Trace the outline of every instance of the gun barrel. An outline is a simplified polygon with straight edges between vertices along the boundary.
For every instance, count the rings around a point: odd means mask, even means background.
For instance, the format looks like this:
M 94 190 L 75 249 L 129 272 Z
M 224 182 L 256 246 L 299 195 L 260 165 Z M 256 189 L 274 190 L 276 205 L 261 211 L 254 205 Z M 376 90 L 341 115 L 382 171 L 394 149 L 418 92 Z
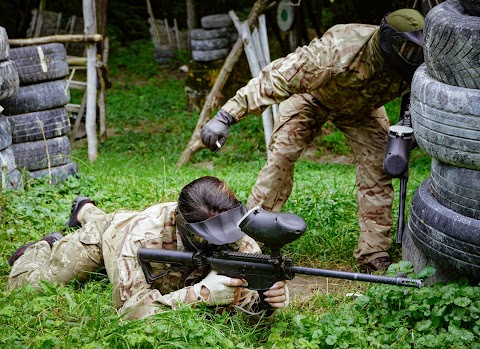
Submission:
M 312 268 L 306 267 L 292 266 L 291 271 L 296 274 L 301 274 L 336 278 L 352 280 L 357 281 L 362 281 L 375 283 L 390 284 L 400 286 L 415 287 L 419 288 L 423 286 L 423 282 L 419 279 L 415 279 L 400 277 L 392 277 L 359 273 L 347 272 L 331 270 Z

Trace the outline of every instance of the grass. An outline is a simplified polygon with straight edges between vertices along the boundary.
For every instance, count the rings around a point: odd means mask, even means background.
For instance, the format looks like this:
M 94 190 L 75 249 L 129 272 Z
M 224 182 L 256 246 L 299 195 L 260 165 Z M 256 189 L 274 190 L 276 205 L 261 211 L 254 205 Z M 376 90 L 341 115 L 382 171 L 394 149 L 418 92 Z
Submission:
M 290 309 L 279 313 L 274 320 L 250 324 L 246 315 L 215 314 L 208 309 L 184 307 L 177 311 L 168 310 L 143 321 L 122 321 L 111 304 L 111 286 L 101 272 L 84 285 L 73 281 L 68 285 L 43 283 L 40 288 L 26 287 L 8 292 L 6 285 L 10 269 L 6 260 L 18 246 L 61 228 L 68 217 L 71 203 L 77 195 L 87 195 L 96 201 L 98 206 L 109 212 L 118 209 L 142 209 L 155 203 L 176 200 L 180 189 L 190 181 L 203 175 L 214 175 L 226 181 L 242 201 L 246 202 L 257 175 L 265 161 L 265 148 L 260 118 L 251 117 L 232 127 L 225 147 L 217 154 L 203 149 L 197 153 L 192 162 L 179 169 L 176 164 L 196 124 L 198 113 L 187 112 L 184 79 L 181 74 L 159 66 L 153 61 L 150 42 L 136 42 L 125 48 L 112 45 L 109 76 L 112 84 L 107 96 L 108 140 L 99 145 L 98 161 L 89 163 L 85 141 L 75 142 L 72 154 L 80 169 L 78 178 L 72 178 L 57 186 L 51 186 L 44 180 L 27 180 L 23 190 L 0 193 L 0 337 L 0 348 L 298 348 L 358 348 L 415 347 L 411 339 L 433 334 L 444 336 L 443 344 L 436 348 L 474 348 L 479 334 L 478 316 L 480 307 L 480 297 L 476 288 L 438 289 L 438 293 L 422 294 L 387 286 L 376 286 L 368 289 L 366 297 L 355 301 L 341 293 L 318 294 L 305 303 L 294 303 Z M 355 169 L 353 165 L 329 164 L 301 158 L 295 166 L 295 187 L 284 209 L 302 216 L 307 221 L 308 229 L 304 236 L 283 250 L 299 264 L 325 268 L 356 269 L 352 254 L 358 235 L 358 227 L 355 197 Z M 458 311 L 459 320 L 448 318 L 439 324 L 417 328 L 414 324 L 430 318 L 426 311 L 409 322 L 394 318 L 390 325 L 382 320 L 388 313 L 408 319 L 400 300 L 408 296 L 412 304 L 444 304 L 449 313 Z M 429 159 L 418 149 L 413 152 L 407 198 L 409 202 L 418 185 L 429 176 Z M 328 138 L 317 140 L 321 154 L 349 155 L 344 136 L 330 124 Z M 398 113 L 398 100 L 388 105 L 389 116 L 394 121 Z M 390 338 L 394 328 L 399 328 L 405 336 L 400 340 Z M 393 254 L 397 261 L 401 259 L 399 248 L 394 246 Z M 393 209 L 396 217 L 398 204 L 397 198 Z M 441 298 L 446 293 L 452 295 L 452 299 Z M 454 332 L 459 326 L 468 332 Z M 468 316 L 460 312 L 468 308 Z M 398 192 L 398 181 L 393 182 Z

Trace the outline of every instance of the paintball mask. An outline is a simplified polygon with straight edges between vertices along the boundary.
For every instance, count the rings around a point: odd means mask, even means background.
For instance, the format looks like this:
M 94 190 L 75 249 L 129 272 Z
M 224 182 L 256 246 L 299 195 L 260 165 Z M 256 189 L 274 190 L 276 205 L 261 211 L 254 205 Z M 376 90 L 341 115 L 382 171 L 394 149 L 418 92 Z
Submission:
M 219 246 L 236 242 L 241 239 L 245 235 L 237 226 L 238 221 L 247 213 L 246 207 L 239 201 L 239 206 L 233 209 L 224 212 L 201 222 L 189 223 L 185 220 L 179 209 L 176 210 L 176 223 L 178 231 L 186 248 L 191 252 L 202 250 L 207 250 L 212 245 Z
M 413 9 L 401 9 L 386 15 L 382 21 L 380 27 L 380 36 L 379 43 L 380 51 L 385 60 L 393 65 L 395 69 L 402 73 L 402 75 L 407 74 L 411 77 L 418 66 L 423 63 L 424 59 L 423 54 L 423 38 L 424 18 L 419 12 Z

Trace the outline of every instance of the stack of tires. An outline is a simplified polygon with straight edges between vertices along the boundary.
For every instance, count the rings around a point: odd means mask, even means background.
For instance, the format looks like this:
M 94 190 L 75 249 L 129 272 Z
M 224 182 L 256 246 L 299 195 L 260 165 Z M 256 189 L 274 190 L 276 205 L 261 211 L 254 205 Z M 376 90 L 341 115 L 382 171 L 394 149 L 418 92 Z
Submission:
M 233 25 L 233 21 L 228 14 L 218 14 L 201 17 L 201 24 L 202 28 L 195 29 L 191 31 L 191 42 L 192 56 L 193 60 L 200 62 L 206 62 L 218 60 L 227 57 L 233 44 L 234 44 L 238 37 L 238 35 Z
M 57 183 L 63 181 L 68 176 L 77 173 L 77 164 L 70 160 L 71 145 L 67 134 L 70 129 L 69 119 L 65 105 L 71 100 L 66 78 L 69 72 L 64 45 L 57 43 L 10 49 L 10 59 L 16 63 L 20 84 L 17 94 L 13 97 L 5 100 L 3 104 L 4 112 L 11 124 L 12 136 L 12 146 L 17 166 L 22 169 L 29 171 L 31 177 L 35 178 L 47 176 L 51 177 L 51 183 Z
M 431 175 L 417 190 L 412 200 L 409 219 L 402 243 L 403 257 L 413 262 L 417 270 L 427 265 L 433 265 L 438 271 L 429 282 L 456 280 L 465 277 L 472 283 L 480 283 L 480 59 L 480 1 L 466 0 L 448 0 L 433 8 L 426 16 L 424 35 L 425 62 L 415 73 L 412 84 L 411 97 L 411 112 L 414 131 L 419 147 L 432 157 Z
M 19 88 L 19 79 L 17 69 L 15 63 L 9 59 L 9 53 L 10 49 L 8 41 L 8 37 L 5 29 L 0 27 L 0 173 L 1 179 L 0 188 L 7 189 L 18 188 L 22 186 L 21 175 L 20 171 L 16 167 L 14 155 L 11 145 L 12 141 L 11 127 L 7 118 L 1 114 L 4 107 L 1 107 L 5 99 L 13 97 L 17 92 Z

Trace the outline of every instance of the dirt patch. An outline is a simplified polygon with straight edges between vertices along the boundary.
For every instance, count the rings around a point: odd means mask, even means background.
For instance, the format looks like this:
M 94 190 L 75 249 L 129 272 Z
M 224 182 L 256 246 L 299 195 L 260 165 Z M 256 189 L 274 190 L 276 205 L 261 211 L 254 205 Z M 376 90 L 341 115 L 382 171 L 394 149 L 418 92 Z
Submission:
M 294 279 L 289 281 L 288 285 L 291 301 L 302 302 L 307 300 L 314 295 L 323 295 L 328 294 L 343 295 L 354 294 L 359 292 L 362 293 L 367 287 L 366 283 L 356 282 L 348 280 L 319 277 L 307 275 L 297 275 Z

